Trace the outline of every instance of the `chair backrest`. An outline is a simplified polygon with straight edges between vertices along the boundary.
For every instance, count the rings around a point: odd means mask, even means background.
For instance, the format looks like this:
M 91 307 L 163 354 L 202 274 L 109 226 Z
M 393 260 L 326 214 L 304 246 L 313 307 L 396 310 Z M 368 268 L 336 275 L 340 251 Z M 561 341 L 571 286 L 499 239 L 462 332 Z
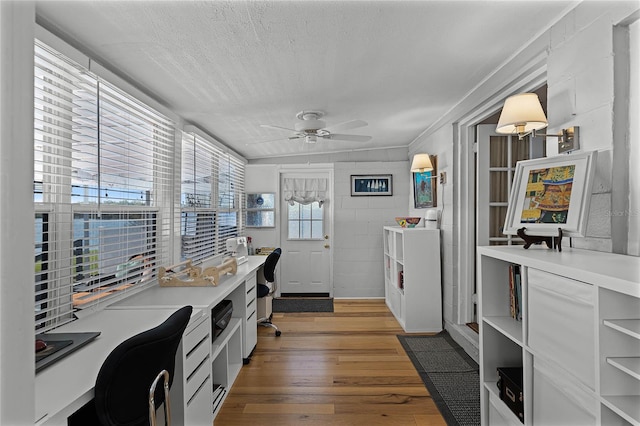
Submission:
M 107 356 L 97 376 L 95 388 L 95 404 L 97 416 L 102 425 L 125 425 L 129 426 L 149 424 L 149 388 L 160 371 L 165 370 L 169 372 L 171 385 L 174 375 L 176 353 L 192 312 L 192 306 L 186 306 L 179 309 L 160 325 L 131 337 L 120 344 Z M 155 394 L 156 409 L 164 402 L 164 389 L 158 388 Z
M 275 282 L 275 270 L 281 254 L 281 248 L 277 248 L 269 254 L 267 258 L 263 267 L 263 273 L 266 281 L 270 283 Z

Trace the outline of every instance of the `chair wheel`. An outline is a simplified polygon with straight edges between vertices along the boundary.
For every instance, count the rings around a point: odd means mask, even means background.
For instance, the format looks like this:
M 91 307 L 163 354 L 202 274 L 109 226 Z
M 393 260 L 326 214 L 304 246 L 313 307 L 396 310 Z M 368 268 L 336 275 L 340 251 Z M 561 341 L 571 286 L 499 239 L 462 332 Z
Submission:
M 275 335 L 276 337 L 281 335 L 281 331 L 280 330 L 276 330 Z

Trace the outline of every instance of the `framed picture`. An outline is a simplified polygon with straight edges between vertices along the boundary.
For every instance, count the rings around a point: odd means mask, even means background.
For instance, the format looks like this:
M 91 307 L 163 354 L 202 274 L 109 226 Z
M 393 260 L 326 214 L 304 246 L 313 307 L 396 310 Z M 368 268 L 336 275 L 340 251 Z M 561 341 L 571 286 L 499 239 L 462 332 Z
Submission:
M 520 161 L 516 164 L 515 174 L 509 200 L 503 233 L 516 235 L 518 229 L 525 227 L 527 235 L 552 236 L 558 235 L 558 228 L 562 229 L 563 235 L 583 237 L 585 234 L 597 152 L 588 152 L 570 155 L 560 155 L 552 157 Z
M 435 162 L 432 159 L 433 170 L 417 173 L 413 173 L 414 203 L 414 208 L 429 208 L 437 206 L 437 174 Z
M 392 174 L 381 174 L 379 175 L 351 175 L 351 196 L 392 196 Z

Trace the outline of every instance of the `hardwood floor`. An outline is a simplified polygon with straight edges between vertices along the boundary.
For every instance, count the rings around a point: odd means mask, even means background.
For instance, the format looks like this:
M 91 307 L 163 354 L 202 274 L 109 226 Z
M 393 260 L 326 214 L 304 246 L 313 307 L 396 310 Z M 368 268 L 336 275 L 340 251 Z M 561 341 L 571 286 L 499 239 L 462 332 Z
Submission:
M 250 364 L 243 367 L 215 421 L 215 426 L 348 425 L 423 425 L 446 425 L 419 376 L 396 337 L 402 330 L 382 300 L 335 300 L 333 313 L 274 313 L 273 321 L 282 331 L 281 337 L 274 337 L 273 329 L 258 327 L 258 342 Z

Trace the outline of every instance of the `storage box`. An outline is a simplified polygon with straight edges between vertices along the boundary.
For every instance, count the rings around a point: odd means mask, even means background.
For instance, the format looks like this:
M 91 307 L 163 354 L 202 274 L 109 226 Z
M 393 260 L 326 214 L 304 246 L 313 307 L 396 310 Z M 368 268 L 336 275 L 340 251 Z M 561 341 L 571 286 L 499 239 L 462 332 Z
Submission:
M 233 305 L 231 300 L 223 300 L 215 306 L 212 310 L 211 317 L 212 323 L 213 337 L 213 341 L 225 329 L 229 322 L 232 316 Z
M 499 391 L 499 396 L 516 416 L 524 423 L 524 414 L 522 386 L 523 380 L 523 368 L 519 367 L 510 367 L 508 368 L 497 368 L 499 379 L 497 384 Z

